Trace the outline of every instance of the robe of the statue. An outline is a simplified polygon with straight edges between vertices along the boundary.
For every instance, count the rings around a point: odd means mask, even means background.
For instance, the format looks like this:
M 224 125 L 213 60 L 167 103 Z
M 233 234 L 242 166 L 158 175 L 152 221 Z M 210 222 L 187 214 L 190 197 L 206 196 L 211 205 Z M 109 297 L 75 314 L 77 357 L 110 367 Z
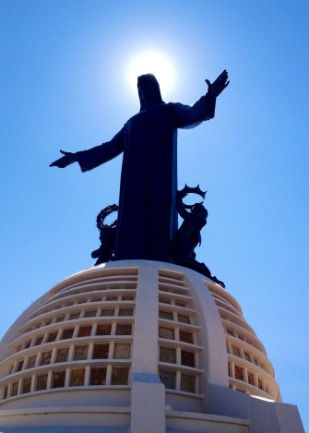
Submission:
M 159 103 L 141 111 L 128 120 L 124 126 L 112 140 L 89 150 L 76 153 L 78 162 L 82 171 L 90 170 L 115 157 L 123 151 L 123 159 L 119 200 L 119 205 L 115 254 L 116 260 L 129 259 L 146 259 L 170 262 L 170 246 L 177 229 L 176 193 L 177 189 L 177 128 L 189 127 L 214 117 L 215 107 L 215 98 L 207 94 L 199 99 L 192 107 L 178 103 Z

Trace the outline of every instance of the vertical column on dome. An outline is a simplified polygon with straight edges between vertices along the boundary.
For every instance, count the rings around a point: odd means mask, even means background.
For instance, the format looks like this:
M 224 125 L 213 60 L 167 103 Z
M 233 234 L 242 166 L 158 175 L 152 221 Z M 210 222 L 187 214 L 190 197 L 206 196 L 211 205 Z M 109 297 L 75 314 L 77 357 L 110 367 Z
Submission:
M 131 398 L 131 433 L 166 433 L 165 416 L 165 388 L 158 376 L 158 276 L 157 269 L 147 262 L 139 267 L 139 271 L 137 288 L 135 318 L 133 347 L 132 354 L 132 375 Z
M 217 307 L 211 294 L 205 283 L 197 276 L 190 272 L 187 276 L 191 284 L 192 290 L 195 294 L 195 300 L 198 313 L 198 318 L 201 329 L 202 344 L 204 348 L 203 354 L 204 358 L 203 363 L 203 367 L 205 371 L 203 375 L 202 388 L 205 395 L 204 402 L 204 406 L 208 397 L 206 394 L 208 385 L 213 384 L 219 385 L 225 387 L 229 387 L 228 372 L 227 368 L 228 362 L 226 348 L 226 341 L 221 319 Z

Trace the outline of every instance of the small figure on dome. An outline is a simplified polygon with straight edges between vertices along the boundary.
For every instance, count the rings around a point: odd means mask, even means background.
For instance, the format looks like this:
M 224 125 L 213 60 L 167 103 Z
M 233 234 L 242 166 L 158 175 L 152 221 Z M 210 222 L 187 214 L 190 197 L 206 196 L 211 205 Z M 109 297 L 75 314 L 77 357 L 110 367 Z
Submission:
M 205 199 L 206 192 L 201 191 L 199 187 L 191 188 L 186 185 L 184 189 L 180 191 L 177 191 L 177 207 L 178 213 L 185 219 L 176 233 L 172 243 L 172 256 L 175 263 L 181 266 L 187 267 L 196 271 L 204 275 L 213 281 L 219 284 L 224 288 L 225 284 L 212 275 L 208 267 L 203 263 L 197 261 L 196 259 L 195 248 L 201 244 L 201 230 L 207 223 L 208 212 L 201 202 L 193 205 L 185 205 L 182 200 L 186 196 L 190 193 L 196 193 Z M 191 209 L 188 211 L 185 209 Z
M 111 224 L 105 224 L 105 218 L 113 212 L 118 211 L 118 206 L 115 204 L 105 208 L 98 214 L 97 219 L 97 227 L 100 231 L 100 237 L 101 244 L 99 248 L 91 253 L 92 258 L 97 258 L 95 266 L 99 264 L 114 260 L 115 258 L 115 245 L 116 235 L 117 219 Z

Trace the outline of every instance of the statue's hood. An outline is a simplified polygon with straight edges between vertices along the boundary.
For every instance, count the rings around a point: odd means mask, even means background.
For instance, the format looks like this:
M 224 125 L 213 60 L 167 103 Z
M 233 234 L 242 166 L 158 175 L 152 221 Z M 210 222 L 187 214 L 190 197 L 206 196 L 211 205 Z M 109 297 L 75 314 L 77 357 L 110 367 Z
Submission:
M 146 74 L 139 76 L 137 81 L 138 91 L 140 102 L 140 111 L 146 108 L 149 108 L 149 106 L 155 105 L 163 102 L 161 95 L 160 87 L 158 82 L 156 78 L 153 74 Z M 146 106 L 145 101 L 147 101 L 147 107 Z

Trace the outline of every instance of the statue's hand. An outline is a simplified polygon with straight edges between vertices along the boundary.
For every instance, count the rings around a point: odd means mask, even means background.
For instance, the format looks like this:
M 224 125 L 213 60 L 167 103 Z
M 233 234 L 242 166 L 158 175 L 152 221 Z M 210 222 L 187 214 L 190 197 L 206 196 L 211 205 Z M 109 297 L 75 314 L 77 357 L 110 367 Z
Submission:
M 76 154 L 71 152 L 68 152 L 61 150 L 60 151 L 64 156 L 53 162 L 48 166 L 52 167 L 55 166 L 60 168 L 64 168 L 73 163 L 77 161 Z
M 227 87 L 229 83 L 228 78 L 228 74 L 226 70 L 224 70 L 217 78 L 213 83 L 209 83 L 211 82 L 207 79 L 205 80 L 208 86 L 208 94 L 209 94 L 215 97 L 219 96 L 222 91 Z

